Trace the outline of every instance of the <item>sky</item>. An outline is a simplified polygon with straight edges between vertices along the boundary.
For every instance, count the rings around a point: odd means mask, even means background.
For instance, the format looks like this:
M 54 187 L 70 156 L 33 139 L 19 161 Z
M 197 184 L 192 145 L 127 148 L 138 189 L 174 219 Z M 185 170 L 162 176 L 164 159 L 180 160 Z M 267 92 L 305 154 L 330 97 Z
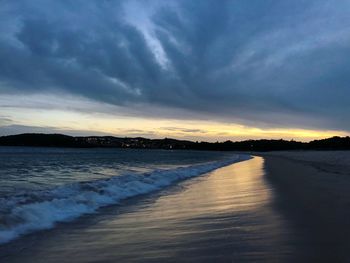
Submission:
M 0 0 L 0 135 L 16 134 L 26 132 L 63 133 L 73 135 L 96 135 L 141 136 L 152 138 L 170 137 L 183 139 L 215 141 L 269 138 L 280 138 L 306 141 L 338 135 L 343 136 L 350 134 L 350 124 L 348 116 L 350 112 L 350 0 L 331 1 L 323 0 L 219 0 L 166 0 L 133 0 L 127 1 L 87 0 Z

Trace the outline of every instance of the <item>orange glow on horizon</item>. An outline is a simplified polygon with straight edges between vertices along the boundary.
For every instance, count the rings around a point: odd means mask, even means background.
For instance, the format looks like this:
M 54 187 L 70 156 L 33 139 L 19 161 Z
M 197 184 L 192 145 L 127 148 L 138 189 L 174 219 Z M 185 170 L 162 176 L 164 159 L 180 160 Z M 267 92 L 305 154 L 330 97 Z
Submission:
M 16 120 L 16 125 L 21 125 L 35 127 L 46 127 L 53 128 L 55 131 L 65 133 L 71 131 L 77 134 L 81 131 L 92 135 L 101 133 L 109 135 L 135 137 L 139 136 L 151 138 L 162 138 L 166 137 L 198 141 L 215 141 L 257 139 L 281 139 L 307 141 L 335 136 L 345 136 L 350 134 L 344 131 L 330 130 L 297 129 L 291 128 L 275 128 L 267 129 L 231 123 L 224 123 L 212 121 L 188 120 L 174 120 L 143 118 L 120 116 L 115 116 L 94 114 L 94 115 L 68 111 L 37 111 L 28 109 L 22 110 L 16 109 L 15 114 L 9 110 L 7 115 Z

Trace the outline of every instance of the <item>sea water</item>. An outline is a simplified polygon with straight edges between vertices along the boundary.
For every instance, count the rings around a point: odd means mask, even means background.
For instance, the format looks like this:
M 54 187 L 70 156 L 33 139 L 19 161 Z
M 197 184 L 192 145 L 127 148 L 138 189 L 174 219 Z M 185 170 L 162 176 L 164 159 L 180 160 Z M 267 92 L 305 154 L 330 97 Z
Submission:
M 40 230 L 54 227 L 56 223 L 69 221 L 77 218 L 81 215 L 95 213 L 102 207 L 115 204 L 124 199 L 158 190 L 168 186 L 180 180 L 201 175 L 223 166 L 249 158 L 245 155 L 240 155 L 226 152 L 184 151 L 125 149 L 79 149 L 57 148 L 7 147 L 0 147 L 0 244 L 8 242 L 25 234 Z

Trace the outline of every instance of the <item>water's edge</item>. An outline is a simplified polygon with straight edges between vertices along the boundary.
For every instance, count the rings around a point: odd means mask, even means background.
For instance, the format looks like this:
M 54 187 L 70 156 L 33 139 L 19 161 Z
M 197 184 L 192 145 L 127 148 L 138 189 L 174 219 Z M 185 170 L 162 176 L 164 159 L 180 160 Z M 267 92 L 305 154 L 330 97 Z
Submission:
M 142 174 L 131 174 L 104 179 L 81 183 L 75 183 L 58 187 L 48 190 L 7 198 L 0 199 L 1 208 L 0 225 L 0 244 L 8 242 L 26 234 L 41 230 L 53 228 L 56 223 L 71 221 L 85 214 L 95 213 L 99 208 L 116 204 L 120 201 L 131 197 L 156 191 L 188 178 L 199 176 L 230 164 L 251 159 L 253 157 L 246 155 L 236 155 L 234 158 L 173 169 L 165 170 L 157 170 L 150 173 Z

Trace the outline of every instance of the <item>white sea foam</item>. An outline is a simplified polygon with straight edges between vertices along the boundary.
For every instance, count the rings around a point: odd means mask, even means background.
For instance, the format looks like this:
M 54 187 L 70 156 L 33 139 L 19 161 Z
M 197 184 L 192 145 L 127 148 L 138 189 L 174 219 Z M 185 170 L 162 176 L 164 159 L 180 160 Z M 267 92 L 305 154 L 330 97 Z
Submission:
M 18 194 L 20 195 L 0 199 L 0 244 L 10 241 L 24 234 L 30 233 L 39 230 L 52 228 L 58 222 L 63 222 L 72 220 L 82 215 L 96 212 L 98 208 L 109 205 L 116 204 L 121 200 L 134 196 L 151 192 L 166 187 L 177 181 L 203 174 L 232 163 L 249 159 L 251 157 L 244 155 L 237 155 L 233 158 L 225 160 L 167 170 L 156 170 L 150 173 L 144 174 L 131 174 L 113 177 L 107 179 L 61 186 L 49 190 Z

